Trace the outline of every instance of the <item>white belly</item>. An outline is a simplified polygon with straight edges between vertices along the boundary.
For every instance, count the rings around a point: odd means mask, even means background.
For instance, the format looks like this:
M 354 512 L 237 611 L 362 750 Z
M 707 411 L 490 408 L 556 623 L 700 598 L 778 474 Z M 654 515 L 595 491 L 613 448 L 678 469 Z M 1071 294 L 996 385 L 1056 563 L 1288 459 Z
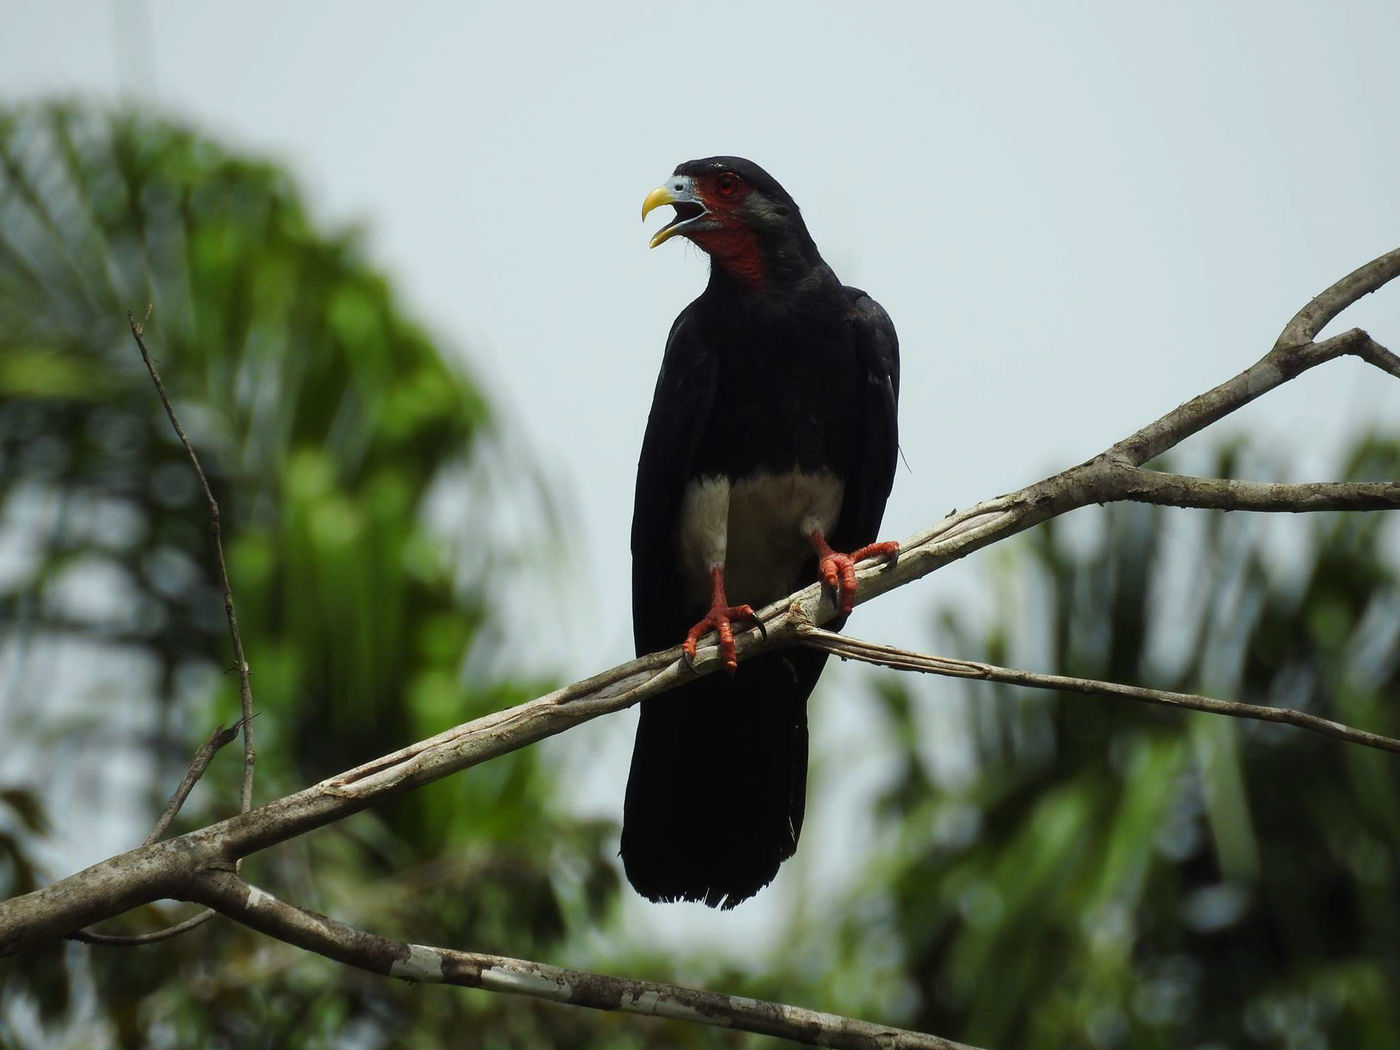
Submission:
M 727 597 L 730 604 L 762 605 L 782 597 L 803 584 L 802 567 L 813 552 L 808 538 L 815 529 L 828 536 L 838 519 L 844 490 L 843 483 L 828 471 L 806 473 L 794 470 L 783 474 L 765 473 L 750 475 L 733 484 L 723 478 L 708 478 L 688 483 L 681 508 L 679 557 L 688 595 L 697 605 L 709 605 L 711 568 L 724 567 Z

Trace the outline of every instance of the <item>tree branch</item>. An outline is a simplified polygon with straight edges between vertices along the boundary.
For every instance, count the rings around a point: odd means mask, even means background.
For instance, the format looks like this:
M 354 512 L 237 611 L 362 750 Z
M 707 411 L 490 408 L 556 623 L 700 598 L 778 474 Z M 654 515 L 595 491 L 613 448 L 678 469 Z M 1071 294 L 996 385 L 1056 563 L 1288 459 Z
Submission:
M 172 796 L 157 823 L 142 845 L 149 845 L 159 840 L 165 833 L 195 785 L 202 776 L 215 754 L 239 734 L 240 722 L 230 726 L 217 728 L 195 754 L 183 780 Z
M 185 920 L 141 934 L 107 934 L 88 929 L 79 930 L 67 935 L 67 939 L 94 945 L 108 947 L 137 947 L 161 942 L 190 931 L 204 924 L 218 914 L 214 909 L 205 908 Z
M 1273 347 L 1277 350 L 1293 348 L 1313 342 L 1323 327 L 1348 307 L 1364 296 L 1373 293 L 1400 274 L 1400 248 L 1377 258 L 1353 271 L 1316 296 L 1289 321 Z
M 1279 345 L 1239 375 L 1188 401 L 1113 446 L 1104 454 L 1106 458 L 1134 466 L 1141 466 L 1223 417 L 1312 368 L 1342 356 L 1352 355 L 1400 377 L 1400 361 L 1361 329 L 1351 329 L 1321 343 Z
M 1185 476 L 1116 464 L 1111 470 L 1117 477 L 1119 499 L 1163 506 L 1241 511 L 1285 512 L 1292 513 L 1323 511 L 1394 509 L 1400 501 L 1400 482 L 1353 483 L 1343 482 L 1288 484 Z
M 1291 709 L 1222 700 L 1196 695 L 1002 667 L 991 664 L 919 653 L 810 627 L 798 631 L 803 644 L 841 657 L 891 668 L 957 678 L 976 679 L 1033 688 L 1128 699 L 1140 702 L 1287 725 L 1335 738 L 1349 743 L 1400 754 L 1400 740 L 1364 731 L 1315 715 Z
M 197 455 L 185 433 L 143 339 L 145 325 L 153 309 L 148 304 L 143 320 L 139 322 L 127 312 L 129 327 L 154 386 L 175 432 L 187 454 L 202 490 L 208 510 L 211 537 L 240 687 L 241 720 L 228 729 L 216 729 L 209 739 L 196 753 L 183 780 L 143 845 L 148 846 L 160 839 L 182 807 L 190 792 L 201 777 L 215 754 L 241 730 L 244 741 L 244 765 L 240 796 L 240 812 L 251 810 L 255 756 L 250 669 L 245 658 L 223 551 L 220 510 Z M 206 910 L 185 920 L 159 930 L 136 935 L 117 935 L 81 930 L 69 934 L 69 939 L 106 946 L 135 946 L 153 943 L 174 937 L 197 927 L 213 917 L 213 912 Z
M 279 900 L 228 871 L 211 871 L 199 877 L 193 893 L 202 902 L 230 918 L 285 942 L 370 972 L 416 982 L 447 984 L 526 996 L 564 1004 L 681 1020 L 780 1037 L 809 1045 L 864 1050 L 975 1050 L 963 1044 L 932 1036 L 787 1005 L 654 982 L 616 977 L 505 957 L 407 943 L 378 936 Z

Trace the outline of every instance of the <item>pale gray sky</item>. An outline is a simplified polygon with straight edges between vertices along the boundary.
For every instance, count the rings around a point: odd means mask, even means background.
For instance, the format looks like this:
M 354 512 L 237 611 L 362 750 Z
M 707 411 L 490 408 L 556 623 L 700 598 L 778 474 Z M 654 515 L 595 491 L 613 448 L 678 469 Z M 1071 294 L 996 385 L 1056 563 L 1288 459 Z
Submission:
M 1392 0 L 1146 4 L 943 3 L 469 4 L 0 0 L 0 97 L 11 100 L 57 94 L 127 100 L 196 122 L 215 136 L 289 164 L 321 217 L 367 224 L 372 256 L 434 331 L 465 350 L 568 494 L 582 554 L 572 608 L 588 594 L 616 615 L 600 635 L 575 627 L 530 660 L 581 675 L 630 656 L 627 536 L 635 459 L 668 324 L 706 281 L 703 257 L 676 242 L 648 253 L 639 202 L 679 161 L 718 152 L 746 155 L 768 168 L 799 201 L 815 239 L 842 278 L 880 298 L 899 328 L 903 350 L 902 444 L 912 472 L 901 471 L 886 519 L 889 538 L 905 536 L 945 513 L 1080 460 L 1256 359 L 1295 309 L 1334 278 L 1400 242 L 1399 6 Z M 1346 361 L 1314 373 L 1231 420 L 1321 472 L 1347 437 L 1380 420 L 1400 428 L 1400 388 Z M 895 643 L 923 646 L 935 597 L 975 599 L 978 568 L 962 564 L 857 613 L 852 630 Z M 627 730 L 612 727 L 602 764 L 591 789 L 606 807 L 621 804 Z M 1392 291 L 1344 316 L 1400 344 L 1400 293 Z M 703 921 L 719 940 L 755 922 L 754 906 Z

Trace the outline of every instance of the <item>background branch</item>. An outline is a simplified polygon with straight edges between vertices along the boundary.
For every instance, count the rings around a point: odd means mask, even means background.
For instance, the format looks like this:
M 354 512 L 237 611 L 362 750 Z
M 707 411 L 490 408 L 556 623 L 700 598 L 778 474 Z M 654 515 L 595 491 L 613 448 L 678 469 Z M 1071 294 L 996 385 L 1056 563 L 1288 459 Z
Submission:
M 241 723 L 234 723 L 231 727 L 218 727 L 196 753 L 181 783 L 172 796 L 165 810 L 142 845 L 149 845 L 157 841 L 163 836 L 195 785 L 201 777 L 216 753 L 239 734 Z
M 99 946 L 110 947 L 137 947 L 164 941 L 190 931 L 204 924 L 218 914 L 214 909 L 204 908 L 187 919 L 142 934 L 107 934 L 88 929 L 76 931 L 68 935 L 68 939 Z
M 236 617 L 223 549 L 220 510 L 194 448 L 185 433 L 143 339 L 145 325 L 153 309 L 148 304 L 143 320 L 139 322 L 127 312 L 129 327 L 154 386 L 173 428 L 185 451 L 196 475 L 208 509 L 211 538 L 240 687 L 241 720 L 227 729 L 218 728 L 195 754 L 181 783 L 143 845 L 148 847 L 163 836 L 218 750 L 233 739 L 241 728 L 244 741 L 244 765 L 240 793 L 240 813 L 251 810 L 255 757 L 250 669 L 246 660 Z M 158 930 L 136 935 L 107 934 L 92 930 L 78 931 L 68 935 L 72 939 L 99 945 L 128 947 L 153 943 L 176 936 L 195 928 L 212 918 L 214 913 L 206 909 L 190 918 Z
M 199 878 L 194 892 L 202 901 L 232 919 L 285 942 L 367 971 L 411 981 L 484 989 L 592 1008 L 682 1020 L 785 1038 L 808 1045 L 863 1050 L 975 1050 L 965 1045 L 933 1036 L 787 1005 L 666 984 L 617 977 L 509 958 L 389 940 L 285 902 L 247 883 L 233 872 L 209 872 Z
M 1400 740 L 1360 730 L 1322 717 L 1291 709 L 1221 700 L 1198 695 L 1132 686 L 1123 684 L 1008 668 L 986 663 L 918 653 L 812 627 L 798 631 L 804 645 L 845 658 L 897 669 L 950 677 L 976 679 L 1034 688 L 1128 699 L 1146 703 L 1293 726 L 1361 746 L 1400 754 Z
M 244 741 L 244 766 L 240 797 L 240 810 L 246 812 L 251 808 L 255 758 L 252 700 L 249 665 L 246 660 L 239 630 L 223 551 L 220 510 L 195 450 L 185 434 L 143 339 L 145 322 L 149 319 L 151 309 L 149 305 L 142 322 L 138 322 L 129 311 L 127 317 L 132 335 L 173 428 L 185 450 L 198 479 L 208 509 L 211 538 L 239 682 L 242 732 Z

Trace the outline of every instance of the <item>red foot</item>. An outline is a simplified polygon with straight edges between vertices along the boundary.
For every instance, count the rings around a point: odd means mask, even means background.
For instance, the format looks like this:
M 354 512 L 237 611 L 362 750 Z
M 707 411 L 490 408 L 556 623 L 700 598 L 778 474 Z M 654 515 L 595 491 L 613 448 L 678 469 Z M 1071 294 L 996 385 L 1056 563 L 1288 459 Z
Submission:
M 839 610 L 843 613 L 851 613 L 857 588 L 857 582 L 855 570 L 856 563 L 866 558 L 878 556 L 893 560 L 897 557 L 900 549 L 898 542 L 892 541 L 873 543 L 847 554 L 839 553 L 833 550 L 819 531 L 814 531 L 809 538 L 818 555 L 820 573 L 823 579 L 835 592 Z
M 682 645 L 682 649 L 689 661 L 695 661 L 697 641 L 710 630 L 717 631 L 720 653 L 725 666 L 730 671 L 737 670 L 737 658 L 731 621 L 737 619 L 755 619 L 754 610 L 748 605 L 728 606 L 725 594 L 722 568 L 717 567 L 712 570 L 713 587 L 711 608 L 705 616 L 690 629 Z

